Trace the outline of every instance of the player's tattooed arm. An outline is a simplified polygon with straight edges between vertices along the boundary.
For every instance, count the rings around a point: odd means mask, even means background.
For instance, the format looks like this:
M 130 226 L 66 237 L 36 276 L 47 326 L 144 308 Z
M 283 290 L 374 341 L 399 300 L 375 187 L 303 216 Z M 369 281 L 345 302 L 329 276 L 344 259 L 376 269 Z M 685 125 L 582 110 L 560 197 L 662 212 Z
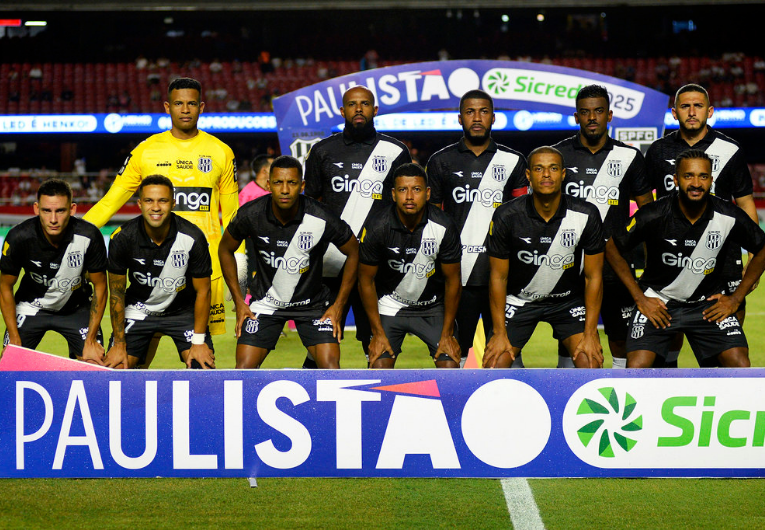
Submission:
M 108 274 L 109 280 L 110 302 L 110 314 L 113 332 L 113 343 L 106 356 L 106 365 L 115 368 L 129 368 L 128 363 L 125 338 L 125 295 L 127 280 L 126 275 L 121 275 L 110 273 Z
M 22 345 L 18 329 L 15 300 L 14 296 L 13 289 L 19 277 L 8 274 L 0 274 L 0 307 L 9 337 L 9 344 L 20 346 Z

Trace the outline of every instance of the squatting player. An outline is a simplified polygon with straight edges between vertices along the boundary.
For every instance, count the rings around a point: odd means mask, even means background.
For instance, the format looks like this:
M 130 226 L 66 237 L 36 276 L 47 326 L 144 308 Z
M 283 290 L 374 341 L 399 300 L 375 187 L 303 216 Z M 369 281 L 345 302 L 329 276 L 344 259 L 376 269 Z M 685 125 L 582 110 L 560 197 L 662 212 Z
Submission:
M 753 197 L 753 187 L 752 178 L 742 150 L 737 142 L 709 126 L 707 122 L 714 115 L 714 109 L 710 104 L 707 91 L 701 85 L 689 84 L 680 88 L 675 95 L 672 115 L 678 122 L 679 129 L 654 142 L 646 153 L 646 165 L 649 178 L 653 183 L 658 197 L 668 196 L 675 189 L 674 178 L 677 157 L 680 153 L 691 148 L 702 150 L 708 154 L 713 161 L 711 194 L 726 200 L 733 201 L 755 222 L 759 223 L 756 206 Z M 741 281 L 743 272 L 741 249 L 730 247 L 731 252 L 724 258 L 723 269 L 727 279 L 726 293 L 732 293 Z M 682 335 L 679 335 L 671 347 L 667 362 L 668 366 L 677 366 L 677 360 L 682 344 Z M 742 325 L 744 320 L 746 300 L 735 313 Z
M 355 281 L 358 263 L 358 241 L 348 225 L 317 201 L 303 195 L 302 166 L 296 158 L 281 155 L 273 161 L 270 172 L 270 194 L 249 202 L 239 210 L 224 233 L 219 252 L 224 277 L 234 297 L 237 315 L 236 334 L 238 338 L 236 357 L 236 368 L 258 368 L 276 344 L 286 320 L 294 320 L 301 340 L 321 368 L 339 368 L 340 351 L 338 342 L 342 334 L 340 321 L 350 292 Z M 238 286 L 234 252 L 244 239 L 252 239 L 255 248 L 256 272 L 249 279 L 249 287 L 252 297 L 249 306 L 245 303 Z M 334 243 L 347 259 L 338 295 L 333 300 L 328 288 L 322 282 L 322 259 L 330 243 Z
M 375 130 L 374 119 L 378 111 L 373 93 L 365 87 L 358 86 L 348 89 L 343 95 L 343 105 L 339 110 L 345 121 L 344 130 L 321 141 L 311 148 L 306 162 L 305 179 L 305 194 L 321 201 L 335 214 L 349 224 L 354 234 L 358 237 L 365 222 L 371 217 L 378 214 L 390 200 L 393 173 L 401 164 L 412 162 L 409 150 L 404 144 Z M 324 259 L 324 277 L 333 295 L 339 291 L 341 271 L 346 258 L 331 244 Z M 370 332 L 364 309 L 355 287 L 350 299 L 357 329 L 357 339 L 361 341 L 366 353 Z M 313 363 L 307 357 L 305 367 L 312 367 Z M 340 325 L 345 322 L 345 314 Z
M 603 225 L 604 236 L 607 240 L 614 231 L 622 227 L 629 217 L 630 199 L 634 198 L 639 208 L 653 201 L 652 187 L 646 177 L 644 158 L 639 150 L 608 136 L 608 125 L 611 121 L 613 112 L 609 107 L 609 96 L 605 86 L 591 85 L 581 88 L 576 97 L 576 110 L 574 117 L 581 130 L 577 134 L 553 146 L 563 153 L 566 164 L 567 176 L 563 189 L 566 194 L 586 200 L 598 209 Z M 610 267 L 606 263 L 603 273 L 604 289 L 601 313 L 612 356 L 614 368 L 626 368 L 626 341 L 633 301 L 625 287 Z M 571 359 L 562 354 L 559 358 L 559 366 L 570 366 Z
M 489 227 L 495 208 L 514 197 L 525 194 L 528 185 L 525 173 L 526 161 L 521 153 L 494 142 L 491 131 L 495 118 L 492 98 L 483 90 L 470 90 L 461 97 L 458 120 L 464 130 L 461 141 L 444 148 L 431 156 L 427 166 L 432 202 L 443 209 L 461 229 L 460 237 L 463 250 L 461 269 L 462 295 L 457 314 L 457 319 L 462 355 L 465 360 L 474 338 L 478 321 L 482 316 L 486 338 L 491 336 L 491 315 L 488 292 L 489 276 L 489 260 L 486 251 Z M 519 357 L 515 366 L 523 366 Z
M 406 164 L 395 170 L 392 194 L 395 204 L 367 223 L 361 237 L 359 264 L 359 291 L 370 322 L 372 336 L 369 348 L 369 367 L 374 368 L 393 368 L 406 334 L 410 333 L 420 338 L 427 345 L 437 368 L 458 368 L 460 364 L 460 347 L 454 335 L 455 319 L 461 291 L 460 262 L 462 252 L 457 229 L 450 217 L 439 209 L 428 204 L 430 193 L 425 170 L 417 164 Z
M 76 211 L 76 205 L 72 203 L 72 192 L 68 182 L 51 178 L 40 185 L 33 208 L 36 216 L 17 225 L 8 232 L 0 259 L 0 307 L 6 327 L 3 346 L 10 344 L 35 349 L 49 329 L 63 335 L 69 345 L 69 357 L 102 365 L 104 350 L 100 325 L 106 305 L 107 287 L 106 278 L 107 256 L 103 236 L 95 226 L 72 216 Z M 13 290 L 22 269 L 25 273 L 15 296 Z M 86 278 L 86 272 L 93 286 L 92 290 Z
M 665 360 L 676 331 L 682 331 L 686 335 L 700 366 L 749 367 L 748 345 L 735 311 L 765 269 L 765 233 L 739 208 L 727 201 L 710 195 L 713 179 L 713 161 L 703 150 L 686 150 L 676 157 L 675 192 L 638 211 L 628 224 L 615 234 L 607 245 L 607 257 L 613 268 L 628 288 L 637 305 L 627 342 L 628 367 L 651 367 L 657 356 Z M 741 282 L 732 293 L 727 294 L 726 271 L 717 264 L 732 247 L 745 249 L 755 254 L 748 266 Z M 630 274 L 622 252 L 644 242 L 646 246 L 647 258 L 646 268 L 638 283 Z
M 551 324 L 554 338 L 562 342 L 572 358 L 576 367 L 593 368 L 602 366 L 603 358 L 597 327 L 602 297 L 602 272 L 605 241 L 597 208 L 581 199 L 563 194 L 561 189 L 566 173 L 563 156 L 557 149 L 545 146 L 533 150 L 528 157 L 527 177 L 533 193 L 498 207 L 493 217 L 489 241 L 490 271 L 490 293 L 494 332 L 487 345 L 483 361 L 484 367 L 510 367 L 514 358 L 530 338 L 538 322 L 545 321 Z
M 168 86 L 168 99 L 164 104 L 166 113 L 171 116 L 172 130 L 151 136 L 136 147 L 128 157 L 108 192 L 83 218 L 102 227 L 136 191 L 142 179 L 149 175 L 158 174 L 168 177 L 175 187 L 175 212 L 201 229 L 207 238 L 213 266 L 209 323 L 209 332 L 214 335 L 225 333 L 224 286 L 221 274 L 217 250 L 221 237 L 220 207 L 224 229 L 238 208 L 238 190 L 235 159 L 232 151 L 225 143 L 197 128 L 199 116 L 204 109 L 199 81 L 188 78 L 178 78 Z M 240 270 L 245 271 L 244 254 L 241 254 Z
M 204 233 L 196 226 L 172 212 L 174 201 L 173 185 L 168 178 L 160 175 L 150 175 L 143 179 L 138 188 L 140 216 L 124 224 L 112 234 L 109 250 L 110 313 L 113 331 L 105 365 L 117 368 L 148 368 L 147 354 L 153 337 L 159 332 L 172 338 L 182 361 L 189 367 L 215 368 L 211 337 L 207 331 L 210 299 L 210 278 L 212 266 Z M 131 286 L 126 289 L 128 276 Z

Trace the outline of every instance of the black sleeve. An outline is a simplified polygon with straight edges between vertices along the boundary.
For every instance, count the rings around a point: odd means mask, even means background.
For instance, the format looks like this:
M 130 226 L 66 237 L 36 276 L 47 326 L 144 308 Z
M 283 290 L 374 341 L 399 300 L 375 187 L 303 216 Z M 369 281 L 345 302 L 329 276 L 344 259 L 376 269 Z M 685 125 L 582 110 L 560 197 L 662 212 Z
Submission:
M 349 241 L 351 237 L 355 237 L 349 225 L 337 216 L 325 209 L 326 215 L 326 225 L 325 232 L 328 241 L 329 241 L 339 248 Z
M 526 175 L 527 163 L 525 157 L 519 154 L 519 160 L 514 169 L 508 182 L 508 185 L 505 189 L 505 201 L 509 201 L 513 198 L 512 191 L 518 189 L 526 187 L 529 185 Z
M 379 231 L 375 231 L 372 226 L 365 226 L 362 231 L 362 235 L 360 240 L 359 255 L 359 262 L 367 265 L 378 266 L 382 258 Z
M 3 244 L 2 254 L 0 257 L 0 270 L 4 274 L 12 276 L 19 276 L 22 268 L 25 254 L 25 246 L 20 240 L 18 236 L 20 229 L 12 229 L 7 235 Z
M 753 194 L 753 182 L 749 168 L 745 160 L 741 149 L 739 149 L 731 159 L 729 163 L 731 176 L 728 180 L 730 188 L 730 192 L 733 198 L 737 198 Z
M 492 221 L 490 225 L 489 234 L 488 252 L 489 256 L 502 259 L 509 259 L 512 253 L 511 244 L 510 242 L 512 237 L 511 223 L 509 221 L 508 216 L 503 215 L 504 207 L 499 207 L 494 213 Z
M 740 208 L 736 208 L 735 213 L 736 217 L 736 221 L 731 234 L 733 241 L 749 252 L 755 254 L 761 250 L 765 244 L 765 232 L 744 212 Z
M 305 195 L 317 199 L 323 196 L 323 183 L 321 167 L 322 167 L 321 156 L 318 149 L 312 148 L 309 152 L 306 162 L 304 178 L 305 184 Z
M 127 261 L 129 257 L 127 250 L 130 246 L 126 236 L 119 228 L 111 237 L 109 246 L 108 261 L 108 272 L 112 274 L 122 275 L 126 275 L 129 267 Z
M 665 175 L 662 165 L 658 161 L 659 155 L 657 144 L 653 143 L 649 148 L 645 157 L 645 169 L 646 179 L 648 183 L 653 189 L 660 190 L 664 190 L 663 180 Z
M 193 234 L 194 238 L 194 243 L 189 253 L 189 265 L 187 270 L 191 277 L 196 278 L 201 278 L 210 277 L 212 273 L 212 265 L 208 242 L 200 229 L 199 234 Z
M 446 224 L 446 231 L 442 240 L 438 258 L 441 263 L 448 264 L 457 263 L 461 261 L 462 255 L 462 246 L 459 234 L 455 225 L 452 221 Z
M 604 252 L 605 248 L 605 240 L 602 223 L 597 208 L 593 206 L 590 213 L 579 243 L 585 254 L 590 255 L 598 254 Z
M 102 272 L 107 270 L 108 263 L 106 247 L 104 241 L 104 237 L 98 229 L 92 224 L 92 230 L 88 230 L 88 235 L 91 241 L 86 252 L 85 258 L 84 269 L 89 272 Z
M 646 240 L 646 236 L 650 235 L 650 226 L 649 217 L 646 213 L 645 207 L 636 211 L 635 215 L 628 220 L 627 224 L 618 229 L 613 235 L 613 240 L 620 252 L 624 252 L 630 250 Z
M 247 213 L 252 209 L 248 205 L 253 203 L 251 202 L 243 207 L 239 208 L 237 212 L 228 224 L 226 228 L 234 239 L 241 241 L 247 239 L 253 231 L 248 219 Z
M 624 176 L 629 179 L 630 185 L 630 195 L 633 197 L 641 196 L 651 192 L 654 189 L 647 175 L 646 168 L 646 163 L 642 153 L 638 151 L 632 163 L 628 169 L 628 173 Z
M 426 169 L 428 180 L 428 185 L 431 189 L 430 202 L 434 204 L 443 204 L 443 198 L 442 168 L 437 157 L 434 154 L 427 163 Z

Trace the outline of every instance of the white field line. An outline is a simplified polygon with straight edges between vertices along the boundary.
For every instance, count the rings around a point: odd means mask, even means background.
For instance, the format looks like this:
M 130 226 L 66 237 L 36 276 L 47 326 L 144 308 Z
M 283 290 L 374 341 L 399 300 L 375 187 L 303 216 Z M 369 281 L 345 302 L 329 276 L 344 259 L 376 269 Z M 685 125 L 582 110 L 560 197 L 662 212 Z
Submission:
M 514 530 L 544 530 L 545 528 L 532 492 L 526 479 L 520 478 L 508 478 L 501 479 L 501 483 L 507 506 L 510 515 Z

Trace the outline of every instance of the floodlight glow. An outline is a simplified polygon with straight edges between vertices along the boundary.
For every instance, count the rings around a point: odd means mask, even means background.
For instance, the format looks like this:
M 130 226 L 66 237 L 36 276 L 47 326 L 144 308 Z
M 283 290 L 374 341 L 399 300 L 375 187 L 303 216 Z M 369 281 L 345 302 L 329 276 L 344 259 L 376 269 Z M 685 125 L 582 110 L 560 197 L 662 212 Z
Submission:
M 542 22 L 546 19 L 545 18 L 544 14 L 540 13 L 538 13 L 536 18 L 538 22 Z
M 503 14 L 501 18 L 502 22 L 506 22 L 505 23 L 509 22 L 509 16 L 507 14 Z
M 28 27 L 43 27 L 47 26 L 47 21 L 27 21 L 23 24 Z

